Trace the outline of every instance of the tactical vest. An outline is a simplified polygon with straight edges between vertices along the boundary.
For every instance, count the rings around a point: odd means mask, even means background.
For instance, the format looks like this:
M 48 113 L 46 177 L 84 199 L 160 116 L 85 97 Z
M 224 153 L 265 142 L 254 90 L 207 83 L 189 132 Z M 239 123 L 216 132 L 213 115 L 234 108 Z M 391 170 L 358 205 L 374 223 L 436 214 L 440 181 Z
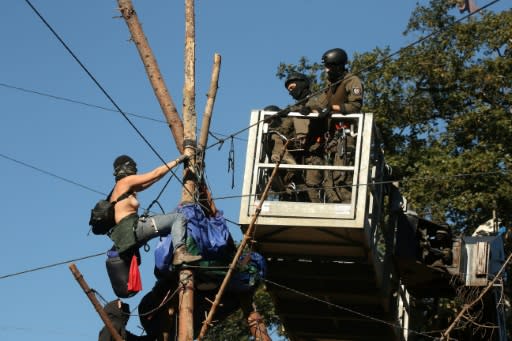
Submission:
M 343 77 L 345 78 L 340 82 L 334 85 L 330 86 L 327 92 L 327 99 L 329 107 L 332 107 L 332 105 L 340 105 L 347 102 L 347 95 L 346 91 L 338 91 L 338 89 L 345 89 L 347 83 L 351 80 L 352 76 L 350 73 L 345 73 Z

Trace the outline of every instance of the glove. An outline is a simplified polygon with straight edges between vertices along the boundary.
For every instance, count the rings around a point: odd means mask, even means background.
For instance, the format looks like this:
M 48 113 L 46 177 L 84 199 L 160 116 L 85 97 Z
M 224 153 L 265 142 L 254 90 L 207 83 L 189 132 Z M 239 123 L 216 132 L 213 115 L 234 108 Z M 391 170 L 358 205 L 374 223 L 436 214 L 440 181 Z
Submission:
M 324 118 L 328 116 L 332 113 L 332 111 L 330 107 L 326 107 L 319 111 L 318 116 L 318 118 Z
M 312 112 L 311 108 L 307 106 L 303 106 L 299 111 L 301 115 L 302 115 L 306 116 Z
M 290 109 L 289 108 L 286 108 L 281 110 L 276 114 L 278 117 L 285 117 L 290 113 Z
M 184 154 L 182 155 L 181 155 L 175 160 L 177 163 L 177 165 L 182 163 L 188 160 L 189 160 L 189 156 Z

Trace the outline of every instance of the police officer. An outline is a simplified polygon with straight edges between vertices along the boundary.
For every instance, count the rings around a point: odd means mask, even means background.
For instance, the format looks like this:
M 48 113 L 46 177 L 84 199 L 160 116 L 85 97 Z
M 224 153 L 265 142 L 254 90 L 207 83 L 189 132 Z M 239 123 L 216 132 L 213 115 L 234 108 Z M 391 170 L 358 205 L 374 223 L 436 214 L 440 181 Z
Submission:
M 274 117 L 269 121 L 270 135 L 270 160 L 276 164 L 279 160 L 281 152 L 284 148 L 285 139 L 289 139 L 294 137 L 294 125 L 292 117 L 283 116 L 285 117 Z M 294 157 L 287 151 L 286 151 L 280 163 L 291 164 L 296 164 Z M 269 105 L 262 110 L 267 111 L 274 111 L 280 113 L 280 116 L 285 112 L 277 106 L 273 105 Z
M 293 119 L 295 133 L 298 140 L 302 142 L 300 147 L 303 151 L 302 158 L 304 165 L 324 165 L 322 145 L 322 141 L 318 140 L 318 136 L 323 136 L 327 128 L 325 119 L 310 118 L 310 119 L 297 117 Z M 306 75 L 296 72 L 291 72 L 287 78 L 284 84 L 291 97 L 299 103 L 289 107 L 290 111 L 300 113 L 305 116 L 314 111 L 318 112 L 328 104 L 324 93 L 309 98 L 304 102 L 307 97 L 311 95 L 311 84 L 310 80 Z M 307 200 L 317 203 L 322 202 L 319 191 L 323 180 L 323 171 L 314 169 L 309 169 L 304 172 L 304 183 L 299 183 L 299 190 L 307 192 Z
M 327 163 L 333 165 L 353 165 L 353 159 L 355 151 L 355 139 L 349 134 L 345 133 L 352 122 L 340 120 L 334 120 L 330 118 L 332 113 L 337 113 L 348 114 L 360 112 L 362 107 L 363 97 L 363 88 L 361 80 L 355 75 L 347 71 L 346 66 L 348 60 L 346 52 L 340 48 L 334 48 L 325 52 L 322 56 L 322 61 L 324 65 L 328 81 L 328 87 L 325 94 L 327 101 L 327 105 L 321 112 L 320 116 L 327 118 L 328 131 L 327 129 L 326 153 Z M 327 202 L 350 202 L 351 196 L 351 189 L 353 174 L 352 172 L 330 171 L 326 173 L 324 185 Z M 340 155 L 339 150 L 342 150 L 344 155 Z
M 327 110 L 323 114 L 328 114 L 332 112 L 347 114 L 360 112 L 362 106 L 363 96 L 363 88 L 361 80 L 355 75 L 346 70 L 346 64 L 348 60 L 346 52 L 340 48 L 335 48 L 327 51 L 322 55 L 322 59 L 329 84 L 326 94 L 328 102 Z

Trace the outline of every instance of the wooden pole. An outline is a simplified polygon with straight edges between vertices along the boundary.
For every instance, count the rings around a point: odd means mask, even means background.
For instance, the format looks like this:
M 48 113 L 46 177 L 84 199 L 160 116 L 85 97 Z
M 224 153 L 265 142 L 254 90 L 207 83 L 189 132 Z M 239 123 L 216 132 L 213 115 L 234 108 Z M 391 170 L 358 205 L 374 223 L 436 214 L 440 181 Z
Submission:
M 116 341 L 123 341 L 122 337 L 119 334 L 113 325 L 108 316 L 103 309 L 103 308 L 90 288 L 83 277 L 83 276 L 79 271 L 74 263 L 71 263 L 69 266 L 70 271 L 73 273 L 74 277 L 88 297 L 109 331 L 112 337 Z
M 207 94 L 207 101 L 203 115 L 201 128 L 199 141 L 198 146 L 200 151 L 204 153 L 208 140 L 208 136 L 211 119 L 212 114 L 217 92 L 221 61 L 221 57 L 217 52 L 214 56 L 214 63 L 211 78 L 210 86 L 209 90 Z
M 146 70 L 149 79 L 158 101 L 170 128 L 178 150 L 182 154 L 183 152 L 183 125 L 173 101 L 169 93 L 162 76 L 155 58 L 144 34 L 136 13 L 132 4 L 131 0 L 118 0 L 119 9 L 131 33 L 132 40 L 134 41 Z
M 182 197 L 182 202 L 195 202 L 194 193 L 196 193 L 196 175 L 189 169 L 194 169 L 195 165 L 196 145 L 196 126 L 197 118 L 195 108 L 195 25 L 194 0 L 185 0 L 185 53 L 184 60 L 185 78 L 183 90 L 183 110 L 184 132 L 184 154 L 189 155 L 189 168 L 184 170 Z M 194 297 L 194 281 L 193 272 L 188 269 L 181 269 L 179 276 L 181 287 L 179 294 L 179 312 L 178 335 L 178 341 L 192 341 L 194 333 L 193 327 Z
M 203 115 L 196 159 L 197 168 L 202 170 L 204 167 L 204 162 L 212 113 L 217 93 L 219 75 L 220 71 L 221 57 L 219 54 L 214 54 L 214 61 L 209 90 L 207 94 L 207 101 Z M 199 199 L 200 203 L 203 207 L 208 207 L 209 212 L 204 212 L 212 216 L 216 215 L 217 210 L 203 177 L 200 184 L 202 193 Z
M 260 200 L 251 219 L 249 226 L 246 231 L 226 274 L 208 314 L 206 319 L 203 323 L 200 333 L 197 339 L 199 341 L 204 337 L 208 327 L 211 323 L 215 312 L 219 304 L 225 289 L 230 279 L 240 257 L 248 241 L 251 237 L 257 219 L 261 211 L 264 202 L 267 196 L 274 178 L 277 173 L 281 161 L 286 151 L 289 141 L 287 141 L 284 146 L 280 154 L 280 157 L 274 168 L 263 192 Z

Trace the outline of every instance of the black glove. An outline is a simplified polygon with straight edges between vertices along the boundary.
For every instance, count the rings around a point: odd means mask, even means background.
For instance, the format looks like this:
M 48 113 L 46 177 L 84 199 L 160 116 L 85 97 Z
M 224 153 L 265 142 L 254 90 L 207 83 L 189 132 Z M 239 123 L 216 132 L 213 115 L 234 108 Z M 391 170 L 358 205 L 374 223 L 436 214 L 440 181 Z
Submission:
M 279 117 L 285 117 L 290 113 L 290 109 L 288 108 L 286 108 L 281 110 L 275 114 Z
M 281 123 L 281 118 L 276 115 L 268 115 L 270 116 L 266 116 L 263 120 L 264 123 L 268 123 L 271 127 L 276 127 L 280 125 Z
M 301 107 L 299 111 L 301 115 L 302 115 L 306 116 L 312 112 L 311 108 L 307 106 L 302 106 L 304 107 Z
M 326 107 L 319 111 L 318 116 L 318 118 L 324 118 L 328 116 L 332 113 L 332 111 L 330 107 Z

